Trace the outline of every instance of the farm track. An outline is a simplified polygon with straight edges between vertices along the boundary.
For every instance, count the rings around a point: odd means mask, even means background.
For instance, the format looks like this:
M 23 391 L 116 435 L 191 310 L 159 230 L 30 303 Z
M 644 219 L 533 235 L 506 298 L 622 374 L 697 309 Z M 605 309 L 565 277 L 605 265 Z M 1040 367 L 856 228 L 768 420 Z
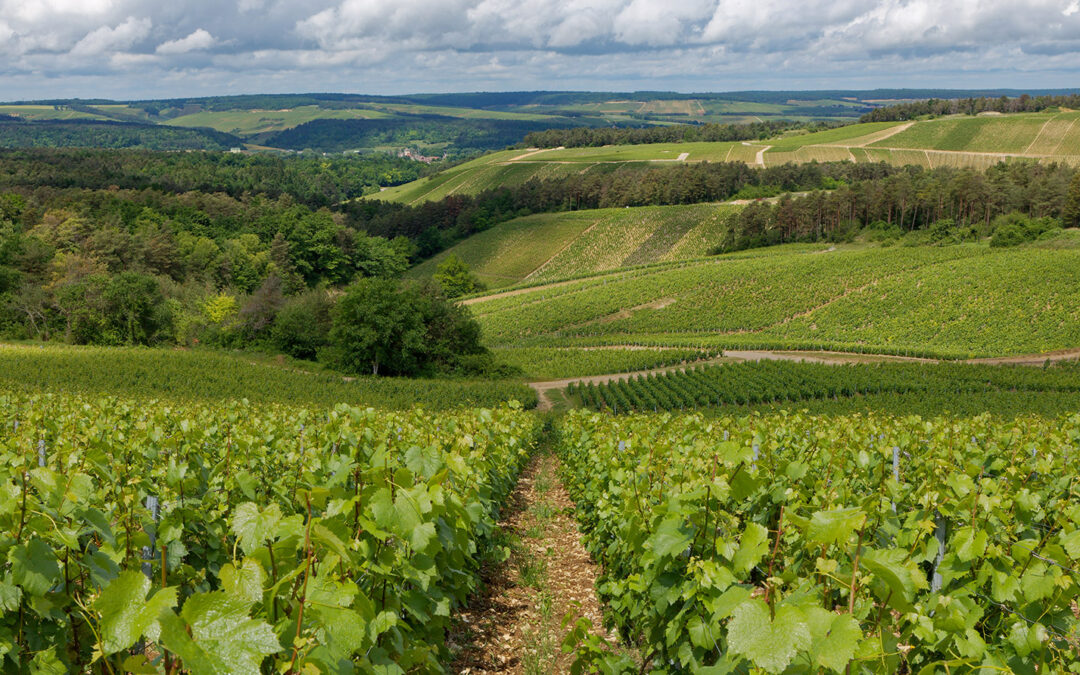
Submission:
M 529 462 L 507 504 L 498 527 L 510 545 L 511 555 L 505 563 L 483 563 L 484 588 L 455 619 L 455 627 L 450 635 L 451 649 L 457 653 L 448 672 L 472 675 L 498 673 L 570 672 L 571 655 L 562 654 L 560 648 L 565 632 L 561 625 L 563 617 L 570 613 L 590 620 L 595 628 L 603 626 L 602 610 L 594 589 L 599 571 L 584 548 L 573 516 L 574 506 L 558 477 L 559 460 L 549 451 L 542 450 Z M 599 634 L 611 642 L 613 638 L 600 628 Z
M 938 359 L 881 354 L 868 354 L 827 351 L 769 350 L 724 350 L 724 356 L 696 361 L 666 367 L 611 374 L 528 383 L 537 393 L 539 400 L 537 410 L 551 410 L 553 404 L 547 392 L 564 389 L 572 383 L 603 384 L 628 379 L 639 376 L 685 370 L 689 367 L 722 363 L 769 361 L 789 361 L 839 365 L 863 363 L 898 362 L 921 363 L 940 363 Z M 1041 366 L 1048 361 L 1052 363 L 1075 360 L 1080 360 L 1080 348 L 1035 354 L 969 359 L 959 362 L 972 364 Z

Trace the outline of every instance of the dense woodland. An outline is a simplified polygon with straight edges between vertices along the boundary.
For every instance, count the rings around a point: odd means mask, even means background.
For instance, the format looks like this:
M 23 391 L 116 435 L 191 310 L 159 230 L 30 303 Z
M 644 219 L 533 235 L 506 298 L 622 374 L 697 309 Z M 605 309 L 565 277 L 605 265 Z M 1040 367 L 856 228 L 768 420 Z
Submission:
M 501 149 L 518 143 L 524 135 L 559 126 L 560 122 L 552 120 L 531 121 L 494 119 L 465 119 L 435 115 L 411 115 L 406 117 L 382 119 L 316 120 L 261 138 L 260 142 L 275 148 L 298 150 L 312 149 L 324 152 L 342 152 L 358 148 L 369 148 L 383 146 L 409 146 L 420 142 L 444 148 L 438 154 L 445 152 L 452 157 L 462 157 L 481 152 Z M 564 126 L 578 128 L 583 120 L 561 122 Z
M 240 197 L 246 194 L 259 194 L 273 197 L 288 195 L 309 206 L 328 206 L 377 191 L 379 187 L 400 184 L 416 179 L 433 169 L 417 162 L 380 153 L 333 158 L 304 156 L 283 157 L 265 154 L 239 154 L 210 152 L 164 153 L 137 150 L 117 151 L 92 149 L 22 150 L 0 150 L 0 188 L 75 187 L 99 190 L 112 189 L 153 189 L 164 192 L 179 193 L 195 191 Z
M 135 148 L 158 151 L 223 150 L 242 145 L 242 141 L 231 135 L 208 129 L 196 129 L 150 124 L 95 120 L 38 120 L 30 121 L 0 114 L 0 148 L 54 148 L 87 147 L 116 149 Z
M 788 130 L 801 129 L 811 132 L 831 128 L 836 125 L 817 123 L 802 123 L 786 121 L 769 121 L 746 124 L 712 124 L 656 126 L 636 128 L 624 128 L 604 127 L 597 128 L 577 127 L 570 129 L 552 129 L 528 134 L 521 145 L 525 147 L 551 148 L 560 147 L 595 147 L 609 145 L 624 145 L 681 142 L 724 142 L 767 139 Z
M 1080 171 L 1062 164 L 1002 163 L 983 172 L 967 169 L 909 167 L 886 176 L 845 184 L 832 191 L 816 191 L 804 196 L 785 196 L 774 203 L 761 202 L 748 205 L 739 215 L 727 241 L 717 246 L 719 252 L 794 241 L 843 240 L 868 227 L 879 240 L 891 241 L 908 232 L 919 231 L 928 243 L 944 243 L 990 237 L 993 245 L 1009 245 L 1029 241 L 1055 228 L 1080 226 Z
M 986 112 L 1008 113 L 1031 112 L 1038 112 L 1053 108 L 1080 108 L 1080 94 L 1030 96 L 1029 94 L 1023 94 L 1017 97 L 990 97 L 943 99 L 934 98 L 897 104 L 878 108 L 863 115 L 859 121 L 864 122 L 906 121 L 929 115 L 934 116 L 959 114 L 974 115 Z

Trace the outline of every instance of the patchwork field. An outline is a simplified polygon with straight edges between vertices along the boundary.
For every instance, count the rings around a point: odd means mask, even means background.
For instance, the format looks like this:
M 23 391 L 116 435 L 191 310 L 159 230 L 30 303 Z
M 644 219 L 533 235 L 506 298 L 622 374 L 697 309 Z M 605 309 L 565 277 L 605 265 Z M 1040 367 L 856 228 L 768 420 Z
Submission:
M 647 344 L 673 346 L 820 349 L 950 357 L 967 357 L 1048 352 L 1080 345 L 1080 250 L 1036 248 L 992 249 L 984 245 L 961 245 L 952 247 L 842 248 L 832 250 L 808 246 L 777 247 L 760 252 L 611 272 L 579 280 L 492 295 L 469 301 L 490 342 L 501 345 L 576 346 L 610 344 Z
M 529 216 L 498 225 L 468 239 L 412 269 L 408 275 L 418 278 L 431 275 L 441 261 L 451 254 L 459 256 L 491 288 L 577 276 L 620 268 L 704 257 L 723 236 L 728 217 L 739 209 L 734 205 L 702 204 L 687 206 L 642 207 L 627 209 L 605 209 Z
M 1080 164 L 1080 111 L 999 116 L 953 117 L 907 123 L 887 122 L 856 124 L 809 134 L 793 134 L 762 142 L 716 143 L 676 143 L 510 151 L 494 153 L 423 180 L 392 188 L 379 195 L 381 199 L 411 204 L 455 194 L 472 194 L 501 185 L 517 185 L 531 178 L 555 177 L 577 172 L 612 170 L 625 163 L 721 162 L 736 161 L 759 166 L 775 166 L 790 162 L 884 162 L 901 165 L 972 167 L 982 169 L 1002 161 L 1020 158 Z

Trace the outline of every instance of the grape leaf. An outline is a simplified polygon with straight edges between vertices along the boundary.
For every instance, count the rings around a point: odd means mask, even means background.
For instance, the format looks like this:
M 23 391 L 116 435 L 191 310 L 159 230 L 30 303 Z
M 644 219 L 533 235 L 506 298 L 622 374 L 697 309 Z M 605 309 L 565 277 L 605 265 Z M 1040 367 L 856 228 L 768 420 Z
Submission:
M 842 673 L 854 656 L 863 634 L 857 620 L 849 614 L 837 614 L 819 607 L 813 607 L 806 611 L 807 622 L 813 642 L 810 648 L 810 657 L 815 664 Z
M 846 543 L 850 538 L 855 530 L 862 526 L 865 519 L 865 514 L 861 508 L 845 508 L 820 511 L 813 513 L 808 524 L 806 536 L 811 541 L 826 544 L 839 544 Z
M 762 525 L 751 522 L 747 526 L 740 540 L 740 546 L 732 561 L 733 572 L 741 578 L 759 562 L 768 550 L 768 530 Z
M 27 544 L 14 547 L 9 551 L 8 558 L 11 564 L 12 579 L 27 594 L 33 596 L 41 596 L 45 594 L 59 581 L 60 571 L 56 558 L 50 546 L 40 539 L 31 539 Z
M 175 588 L 163 588 L 147 600 L 146 595 L 152 584 L 140 571 L 129 570 L 123 572 L 105 587 L 93 603 L 93 608 L 100 616 L 99 627 L 104 655 L 109 655 L 129 648 L 156 623 L 163 609 L 175 607 L 177 600 Z
M 249 554 L 261 546 L 274 535 L 275 530 L 282 517 L 280 507 L 275 503 L 271 503 L 265 510 L 260 510 L 257 505 L 251 502 L 246 502 L 239 505 L 234 509 L 231 526 L 232 532 L 239 538 L 239 543 L 245 554 Z
M 771 620 L 769 608 L 764 601 L 755 598 L 748 600 L 735 609 L 728 627 L 727 640 L 731 651 L 751 661 L 754 665 L 771 673 L 782 673 L 798 653 L 807 649 L 811 644 L 811 637 L 803 612 L 796 607 L 784 605 L 777 607 L 775 615 Z

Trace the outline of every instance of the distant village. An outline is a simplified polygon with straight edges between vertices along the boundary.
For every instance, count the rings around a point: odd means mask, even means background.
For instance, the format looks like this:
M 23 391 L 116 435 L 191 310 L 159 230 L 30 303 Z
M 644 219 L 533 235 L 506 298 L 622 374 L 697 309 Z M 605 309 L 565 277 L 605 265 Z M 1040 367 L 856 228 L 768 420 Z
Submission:
M 398 157 L 410 159 L 416 161 L 422 162 L 426 164 L 430 164 L 440 159 L 444 159 L 448 156 L 444 153 L 443 157 L 427 156 L 415 151 L 410 148 L 404 148 L 398 152 Z

